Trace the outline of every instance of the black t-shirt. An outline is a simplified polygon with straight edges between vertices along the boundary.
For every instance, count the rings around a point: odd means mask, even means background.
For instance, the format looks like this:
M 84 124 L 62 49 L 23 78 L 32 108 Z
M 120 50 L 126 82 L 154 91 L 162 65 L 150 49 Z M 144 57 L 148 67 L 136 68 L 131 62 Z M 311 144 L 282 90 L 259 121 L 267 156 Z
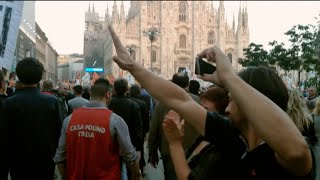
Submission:
M 218 147 L 213 144 L 215 143 L 210 143 L 204 147 L 200 152 L 192 157 L 188 163 L 188 165 L 191 170 L 191 171 L 188 177 L 188 180 L 203 180 L 222 179 L 226 180 L 227 179 L 232 179 L 225 176 L 229 173 L 224 170 L 228 170 L 225 165 L 226 160 L 222 157 L 226 157 L 223 152 Z M 204 137 L 200 136 L 192 146 L 191 148 L 186 151 L 186 158 L 190 158 L 191 155 L 198 145 L 203 141 L 207 141 Z
M 314 167 L 311 173 L 304 177 L 296 177 L 289 174 L 277 161 L 275 157 L 274 152 L 266 143 L 262 144 L 251 151 L 247 153 L 245 142 L 240 138 L 239 133 L 236 129 L 231 127 L 230 121 L 226 118 L 216 113 L 212 113 L 208 112 L 207 115 L 205 130 L 205 136 L 209 139 L 215 139 L 214 143 L 222 149 L 225 153 L 225 155 L 228 154 L 228 158 L 225 158 L 229 165 L 229 171 L 232 175 L 234 179 L 246 179 L 244 180 L 257 179 L 269 180 L 271 179 L 310 180 L 314 180 Z

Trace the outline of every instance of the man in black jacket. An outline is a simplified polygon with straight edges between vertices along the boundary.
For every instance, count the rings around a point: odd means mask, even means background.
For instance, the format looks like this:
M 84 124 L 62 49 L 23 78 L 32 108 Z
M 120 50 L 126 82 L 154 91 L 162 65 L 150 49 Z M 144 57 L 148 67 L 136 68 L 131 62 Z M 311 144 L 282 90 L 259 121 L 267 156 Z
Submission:
M 130 88 L 130 99 L 137 103 L 139 105 L 141 114 L 141 118 L 143 125 L 143 136 L 144 138 L 147 132 L 148 132 L 150 127 L 149 116 L 149 109 L 146 103 L 141 99 L 140 98 L 140 87 L 137 85 L 132 85 Z
M 140 109 L 141 117 L 143 128 L 143 138 L 145 138 L 146 134 L 149 130 L 150 127 L 149 122 L 149 112 L 147 106 L 147 104 L 143 101 L 138 98 L 138 97 L 140 94 L 140 87 L 136 85 L 132 85 L 130 89 L 130 99 L 138 104 Z M 144 150 L 142 147 L 142 151 L 141 153 L 142 155 L 140 161 L 140 168 L 143 175 L 143 168 L 145 165 L 145 160 L 143 154 L 144 154 Z
M 138 104 L 126 97 L 125 95 L 128 90 L 128 84 L 127 80 L 120 78 L 121 79 L 117 79 L 114 83 L 114 87 L 115 95 L 113 95 L 111 101 L 109 105 L 109 109 L 111 110 L 115 113 L 123 118 L 127 124 L 129 129 L 130 138 L 139 156 L 141 157 L 141 152 L 143 148 L 143 127 L 141 119 L 140 109 Z
M 5 99 L 2 103 L 3 111 L 2 117 L 0 117 L 0 141 L 1 145 L 0 152 L 0 179 L 7 179 L 8 173 L 9 171 L 12 180 L 29 179 L 53 180 L 54 174 L 55 165 L 52 158 L 55 154 L 61 129 L 61 122 L 59 114 L 59 107 L 57 98 L 49 95 L 41 94 L 39 89 L 37 88 L 37 84 L 41 80 L 44 69 L 43 65 L 36 59 L 32 58 L 25 58 L 18 63 L 16 69 L 17 75 L 22 84 L 23 90 L 17 92 L 16 95 Z

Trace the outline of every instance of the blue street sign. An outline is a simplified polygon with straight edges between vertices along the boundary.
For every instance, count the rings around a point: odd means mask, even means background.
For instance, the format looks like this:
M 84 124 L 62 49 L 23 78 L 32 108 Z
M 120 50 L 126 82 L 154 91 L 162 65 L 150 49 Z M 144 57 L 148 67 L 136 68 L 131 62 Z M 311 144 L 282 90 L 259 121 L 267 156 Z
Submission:
M 85 72 L 102 72 L 105 70 L 102 68 L 85 68 Z

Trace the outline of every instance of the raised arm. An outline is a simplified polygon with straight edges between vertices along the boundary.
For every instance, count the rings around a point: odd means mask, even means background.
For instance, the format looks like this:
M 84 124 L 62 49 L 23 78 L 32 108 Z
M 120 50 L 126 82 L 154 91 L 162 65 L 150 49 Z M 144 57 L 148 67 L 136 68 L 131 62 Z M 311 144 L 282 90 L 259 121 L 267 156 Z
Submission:
M 174 167 L 177 177 L 178 180 L 187 180 L 190 173 L 191 173 L 191 169 L 189 168 L 183 147 L 182 142 L 183 142 L 184 132 L 184 120 L 180 121 L 180 115 L 172 110 L 167 113 L 167 114 L 164 119 L 162 124 L 164 132 L 169 144 L 170 155 L 174 165 Z
M 228 60 L 228 57 L 217 48 L 208 48 L 201 53 L 200 56 L 204 57 L 211 61 L 216 62 L 217 70 L 210 79 L 216 83 L 222 85 L 228 89 L 233 99 L 241 109 L 245 117 L 256 132 L 273 150 L 278 161 L 282 166 L 293 174 L 303 176 L 310 172 L 312 165 L 312 158 L 311 153 L 305 140 L 288 115 L 278 106 L 265 96 L 242 80 L 242 79 L 233 72 L 231 64 Z
M 131 73 L 148 92 L 159 101 L 165 105 L 179 113 L 187 121 L 200 133 L 204 135 L 205 128 L 206 110 L 194 101 L 192 99 L 186 91 L 174 84 L 160 77 L 144 68 L 134 61 L 130 56 L 111 26 L 109 28 L 114 45 L 117 52 L 117 57 L 112 58 L 122 69 L 127 70 Z

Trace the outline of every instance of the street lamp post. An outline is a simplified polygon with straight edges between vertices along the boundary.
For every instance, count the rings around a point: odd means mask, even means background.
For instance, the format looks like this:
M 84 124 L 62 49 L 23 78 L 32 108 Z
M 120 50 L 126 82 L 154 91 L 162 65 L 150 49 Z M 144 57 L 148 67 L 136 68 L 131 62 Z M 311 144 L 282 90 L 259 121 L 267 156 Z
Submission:
M 151 71 L 153 71 L 152 53 L 152 44 L 156 39 L 156 37 L 160 35 L 160 31 L 158 31 L 158 29 L 153 26 L 152 27 L 148 29 L 143 31 L 143 34 L 146 36 L 148 36 L 151 43 L 150 50 L 150 55 Z

